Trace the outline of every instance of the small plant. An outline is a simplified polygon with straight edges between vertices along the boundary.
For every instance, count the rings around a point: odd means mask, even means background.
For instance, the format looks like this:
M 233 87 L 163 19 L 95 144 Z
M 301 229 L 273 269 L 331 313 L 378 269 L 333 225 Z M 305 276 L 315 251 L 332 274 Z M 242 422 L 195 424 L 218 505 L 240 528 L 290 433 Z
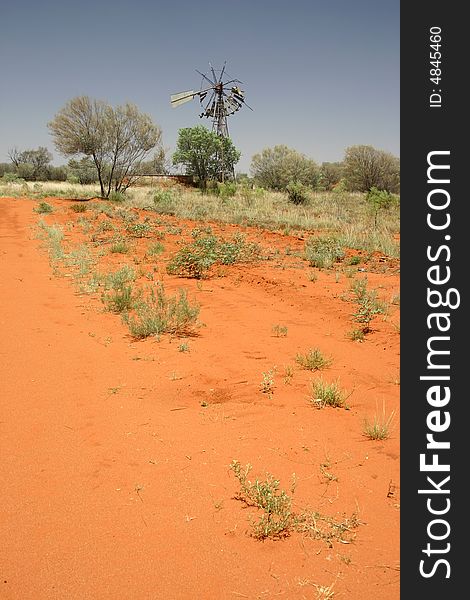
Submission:
M 70 207 L 71 210 L 76 213 L 82 213 L 86 212 L 87 208 L 86 204 L 82 202 L 80 203 L 72 204 Z
M 311 266 L 321 268 L 329 268 L 336 262 L 340 260 L 344 257 L 344 250 L 338 238 L 331 236 L 321 236 L 317 237 L 310 237 L 305 244 L 305 257 L 309 262 Z
M 316 282 L 318 279 L 318 274 L 314 271 L 310 271 L 308 274 L 308 280 L 312 282 Z
M 169 235 L 180 235 L 182 232 L 182 228 L 178 226 L 175 226 L 169 225 L 165 227 L 165 233 L 167 233 Z
M 136 274 L 134 269 L 128 265 L 125 265 L 113 273 L 109 273 L 105 278 L 105 285 L 106 289 L 121 290 L 127 284 L 133 282 L 136 278 Z
M 147 237 L 152 230 L 152 226 L 148 223 L 144 222 L 142 223 L 136 222 L 138 223 L 131 223 L 127 225 L 126 230 L 132 237 L 140 238 Z
M 286 337 L 288 332 L 288 330 L 287 326 L 282 326 L 278 324 L 277 324 L 272 327 L 272 332 L 275 337 Z
M 274 383 L 275 367 L 265 372 L 262 373 L 263 377 L 260 386 L 260 390 L 264 393 L 268 393 L 266 394 L 272 395 L 274 387 Z
M 53 207 L 49 204 L 46 202 L 42 201 L 40 202 L 39 202 L 38 206 L 33 209 L 36 213 L 41 214 L 48 214 L 53 212 Z
M 370 324 L 376 315 L 386 313 L 386 305 L 378 300 L 376 290 L 367 290 L 367 278 L 354 280 L 350 286 L 350 294 L 352 294 L 352 302 L 358 305 L 358 309 L 352 315 L 354 322 L 361 324 L 361 330 L 364 335 L 371 332 Z M 346 296 L 344 299 L 349 300 Z
M 116 254 L 125 254 L 129 252 L 130 248 L 127 243 L 123 240 L 116 240 L 110 247 L 110 252 Z
M 363 342 L 365 338 L 365 332 L 361 329 L 354 329 L 347 333 L 348 338 L 352 340 L 353 341 Z
M 175 206 L 175 200 L 173 192 L 169 190 L 157 190 L 154 195 L 153 199 L 154 205 L 154 209 L 157 213 L 161 214 L 174 215 L 176 211 Z
M 312 371 L 319 370 L 327 367 L 331 365 L 333 359 L 324 357 L 320 350 L 317 348 L 307 350 L 309 351 L 305 354 L 297 353 L 295 361 L 303 368 Z
M 157 242 L 149 246 L 146 252 L 147 256 L 152 257 L 157 256 L 164 252 L 164 245 L 159 242 Z
M 279 538 L 286 537 L 289 533 L 292 523 L 291 499 L 284 490 L 279 490 L 280 481 L 274 478 L 274 476 L 268 473 L 264 482 L 256 479 L 253 483 L 246 478 L 253 467 L 248 463 L 244 469 L 237 460 L 233 460 L 230 467 L 240 484 L 240 490 L 234 498 L 242 501 L 248 506 L 252 506 L 262 510 L 263 514 L 258 521 L 251 521 L 253 535 L 256 539 L 263 540 L 267 538 Z
M 236 183 L 232 182 L 226 182 L 222 183 L 217 183 L 217 186 L 214 191 L 219 197 L 223 199 L 235 196 L 237 189 Z
M 112 202 L 118 203 L 122 203 L 126 200 L 126 196 L 123 192 L 113 191 L 109 194 L 108 200 Z
M 370 421 L 366 418 L 364 419 L 363 428 L 363 435 L 371 440 L 384 440 L 388 438 L 390 434 L 390 429 L 394 418 L 395 412 L 394 410 L 387 418 L 384 404 L 381 416 L 376 413 L 372 421 Z
M 165 292 L 164 287 L 161 283 L 150 289 L 148 297 L 136 305 L 133 314 L 124 313 L 123 318 L 133 336 L 139 339 L 153 335 L 158 336 L 164 333 L 179 335 L 191 334 L 196 326 L 200 308 L 196 305 L 190 305 L 185 290 L 179 290 L 178 296 L 168 297 Z
M 317 595 L 316 600 L 331 600 L 334 596 L 335 592 L 333 591 L 334 583 L 333 584 L 329 586 L 325 586 L 316 584 L 313 584 L 316 589 L 316 591 Z
M 317 408 L 321 408 L 328 406 L 341 408 L 345 407 L 345 401 L 350 394 L 348 395 L 340 388 L 338 382 L 327 383 L 321 378 L 311 382 L 311 394 L 309 399 Z
M 286 365 L 284 371 L 284 384 L 289 385 L 291 384 L 294 375 L 294 371 L 292 366 L 290 365 Z
M 361 262 L 361 257 L 357 255 L 353 255 L 355 256 L 351 256 L 346 262 L 346 264 L 350 266 L 354 266 L 360 264 Z
M 358 302 L 359 306 L 356 312 L 352 315 L 354 321 L 362 325 L 362 330 L 364 334 L 370 333 L 372 331 L 370 325 L 375 316 L 379 314 L 384 314 L 385 310 L 383 306 L 377 302 L 376 293 L 370 292 Z
M 279 489 L 280 481 L 268 472 L 264 481 L 257 479 L 253 482 L 247 479 L 252 467 L 249 463 L 243 469 L 238 460 L 233 460 L 230 467 L 240 484 L 240 491 L 235 495 L 235 499 L 240 500 L 247 506 L 254 507 L 264 511 L 258 521 L 250 520 L 254 537 L 259 540 L 263 540 L 267 538 L 279 539 L 290 535 L 291 531 L 296 531 L 315 539 L 322 539 L 331 549 L 334 540 L 344 543 L 350 543 L 355 537 L 354 531 L 360 523 L 355 513 L 349 519 L 344 515 L 339 519 L 321 514 L 315 511 L 304 510 L 298 515 L 291 510 L 292 499 L 284 490 Z M 291 490 L 293 494 L 296 484 L 295 475 L 293 473 Z
M 366 200 L 369 204 L 373 212 L 374 218 L 374 224 L 376 228 L 378 224 L 378 215 L 380 210 L 386 210 L 390 208 L 393 202 L 396 202 L 396 197 L 388 191 L 384 190 L 380 190 L 376 187 L 372 187 L 366 195 Z
M 182 342 L 178 347 L 178 351 L 181 352 L 189 352 L 189 344 L 185 342 Z
M 122 313 L 125 311 L 129 311 L 134 305 L 135 299 L 133 295 L 131 285 L 127 284 L 107 294 L 103 294 L 102 299 L 108 310 L 115 313 Z
M 309 199 L 309 191 L 307 187 L 301 183 L 292 181 L 287 185 L 286 189 L 288 196 L 288 200 L 294 204 L 298 205 L 307 203 Z

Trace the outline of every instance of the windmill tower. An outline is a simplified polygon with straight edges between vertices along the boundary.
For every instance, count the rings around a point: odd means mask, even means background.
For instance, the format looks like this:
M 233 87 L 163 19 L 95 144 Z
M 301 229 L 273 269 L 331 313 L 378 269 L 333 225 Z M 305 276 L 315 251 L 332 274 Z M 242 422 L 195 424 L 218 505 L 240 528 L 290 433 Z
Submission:
M 244 92 L 239 86 L 244 84 L 239 80 L 229 77 L 225 70 L 225 62 L 222 69 L 216 71 L 209 62 L 210 71 L 204 74 L 196 69 L 196 71 L 202 78 L 200 89 L 198 91 L 192 90 L 185 91 L 171 95 L 170 103 L 174 107 L 182 105 L 198 96 L 201 108 L 200 118 L 207 118 L 212 120 L 212 131 L 224 138 L 229 138 L 229 132 L 227 118 L 235 113 L 243 106 L 253 110 L 245 101 Z M 223 157 L 220 157 L 221 167 L 221 176 L 223 182 Z

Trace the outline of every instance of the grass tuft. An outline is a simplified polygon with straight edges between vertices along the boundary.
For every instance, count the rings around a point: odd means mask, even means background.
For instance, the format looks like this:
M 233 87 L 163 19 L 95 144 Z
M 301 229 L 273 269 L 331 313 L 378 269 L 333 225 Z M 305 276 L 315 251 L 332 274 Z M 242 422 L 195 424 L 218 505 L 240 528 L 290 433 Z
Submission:
M 180 289 L 177 296 L 169 297 L 165 294 L 164 285 L 160 283 L 151 288 L 146 300 L 139 301 L 132 314 L 127 313 L 123 314 L 123 320 L 127 325 L 132 336 L 138 339 L 154 336 L 158 337 L 165 332 L 175 335 L 188 335 L 193 333 L 196 326 L 200 308 L 196 305 L 190 305 L 188 301 L 186 291 Z
M 312 371 L 319 370 L 327 367 L 332 364 L 332 359 L 324 357 L 320 350 L 318 348 L 309 349 L 306 354 L 297 353 L 295 361 L 303 368 Z

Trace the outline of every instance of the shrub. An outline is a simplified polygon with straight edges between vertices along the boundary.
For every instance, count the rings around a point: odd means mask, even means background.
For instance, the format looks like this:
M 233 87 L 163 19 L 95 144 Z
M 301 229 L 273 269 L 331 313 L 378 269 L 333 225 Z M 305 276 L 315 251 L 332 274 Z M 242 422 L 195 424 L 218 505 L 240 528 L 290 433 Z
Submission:
M 154 195 L 153 200 L 155 207 L 155 211 L 160 214 L 175 215 L 176 210 L 175 205 L 175 198 L 173 193 L 169 190 L 157 190 Z
M 200 279 L 205 276 L 209 269 L 217 262 L 224 265 L 229 265 L 241 262 L 249 262 L 259 258 L 261 251 L 257 244 L 246 242 L 244 236 L 236 234 L 229 240 L 218 238 L 214 235 L 201 235 L 197 233 L 193 242 L 182 247 L 167 265 L 167 273 L 184 277 Z
M 120 290 L 127 284 L 135 280 L 136 276 L 134 269 L 127 265 L 125 265 L 113 273 L 108 274 L 105 279 L 105 285 L 106 289 Z
M 70 207 L 71 210 L 76 213 L 82 213 L 86 212 L 87 208 L 86 204 L 84 203 L 75 203 L 77 204 L 72 204 Z
M 136 305 L 133 316 L 127 313 L 123 314 L 123 320 L 127 325 L 133 337 L 142 339 L 152 335 L 157 336 L 166 333 L 177 335 L 187 335 L 193 332 L 200 309 L 197 305 L 191 306 L 188 301 L 186 291 L 180 290 L 177 296 L 167 298 L 163 285 L 159 284 L 154 288 L 150 288 L 150 293 L 146 300 L 140 302 Z
M 2 178 L 2 182 L 7 183 L 9 183 L 20 182 L 20 177 L 17 173 L 13 172 L 7 172 L 3 174 Z M 21 181 L 25 181 L 23 180 L 21 180 Z
M 237 191 L 237 187 L 236 183 L 232 182 L 226 182 L 222 183 L 218 183 L 214 191 L 216 191 L 216 194 L 222 198 L 227 198 L 235 196 Z
M 150 246 L 149 247 L 146 252 L 147 256 L 156 256 L 164 252 L 164 246 L 160 242 L 156 242 Z
M 110 250 L 111 253 L 121 254 L 125 254 L 129 252 L 129 247 L 127 243 L 123 240 L 117 240 L 111 245 Z
M 126 284 L 108 294 L 103 294 L 102 299 L 103 302 L 111 312 L 120 313 L 130 310 L 134 304 L 134 299 L 131 285 Z
M 379 314 L 384 314 L 386 311 L 386 306 L 377 299 L 377 294 L 376 290 L 367 290 L 367 280 L 365 277 L 364 279 L 356 280 L 351 284 L 350 289 L 353 295 L 352 301 L 358 305 L 358 309 L 352 316 L 354 321 L 362 326 L 361 329 L 364 335 L 371 332 L 370 324 L 374 317 Z
M 108 200 L 113 201 L 111 202 L 121 203 L 125 201 L 126 200 L 126 196 L 123 192 L 113 191 L 109 194 Z
M 387 418 L 385 411 L 385 407 L 383 407 L 382 416 L 374 415 L 373 421 L 370 421 L 366 418 L 363 425 L 363 435 L 372 440 L 384 440 L 389 437 L 391 424 L 392 424 L 395 412 L 393 411 Z
M 54 212 L 53 211 L 53 207 L 49 204 L 46 202 L 41 201 L 38 205 L 38 206 L 33 209 L 36 213 L 42 214 L 46 214 Z
M 287 326 L 282 326 L 278 324 L 272 326 L 272 332 L 275 337 L 286 337 L 288 332 L 288 330 Z
M 309 198 L 309 191 L 307 187 L 301 183 L 291 181 L 287 186 L 286 189 L 288 197 L 288 200 L 294 204 L 298 205 L 307 203 Z
M 233 460 L 230 467 L 240 484 L 240 489 L 235 498 L 242 501 L 248 506 L 253 506 L 264 511 L 257 523 L 252 521 L 253 535 L 256 539 L 277 538 L 288 536 L 292 524 L 291 499 L 284 490 L 279 490 L 280 481 L 274 478 L 274 476 L 268 473 L 264 482 L 257 479 L 252 483 L 247 478 L 252 467 L 249 463 L 243 470 L 239 461 Z
M 217 239 L 214 235 L 198 239 L 193 243 L 182 247 L 170 261 L 167 266 L 167 272 L 178 276 L 199 279 L 203 277 L 215 262 L 217 258 L 216 249 Z
M 302 354 L 298 353 L 295 360 L 303 368 L 312 371 L 319 370 L 327 367 L 331 365 L 332 359 L 324 357 L 321 352 L 318 348 L 310 349 L 306 354 Z
M 326 406 L 337 407 L 345 407 L 345 401 L 347 397 L 344 391 L 339 386 L 338 382 L 328 383 L 324 382 L 321 378 L 311 383 L 311 394 L 310 401 L 319 408 L 322 408 Z
M 141 223 L 137 222 L 138 223 L 131 223 L 126 226 L 126 230 L 130 235 L 134 237 L 139 238 L 147 237 L 150 232 L 151 232 L 152 228 L 150 224 L 145 222 Z
M 372 187 L 366 194 L 366 200 L 376 209 L 386 209 L 390 208 L 394 198 L 393 194 L 385 190 L 380 190 L 376 187 Z
M 322 236 L 318 237 L 310 237 L 305 244 L 305 257 L 309 262 L 311 266 L 322 268 L 328 268 L 344 257 L 344 250 L 338 238 L 334 236 Z

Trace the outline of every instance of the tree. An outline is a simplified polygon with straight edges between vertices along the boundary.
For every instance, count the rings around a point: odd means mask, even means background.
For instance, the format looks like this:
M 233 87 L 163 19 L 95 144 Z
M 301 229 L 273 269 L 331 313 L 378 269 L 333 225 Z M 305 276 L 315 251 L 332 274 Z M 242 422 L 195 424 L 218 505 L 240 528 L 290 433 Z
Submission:
M 161 129 L 153 123 L 150 116 L 140 113 L 135 105 L 129 103 L 114 108 L 100 100 L 94 100 L 86 96 L 73 98 L 62 108 L 48 125 L 53 137 L 56 148 L 65 156 L 80 156 L 91 157 L 95 166 L 102 196 L 107 198 L 111 191 L 123 192 L 140 176 L 140 166 L 152 149 L 159 144 L 161 137 Z
M 177 148 L 173 156 L 173 165 L 184 165 L 187 174 L 195 176 L 203 189 L 207 187 L 207 181 L 233 177 L 233 166 L 239 161 L 241 154 L 234 146 L 230 138 L 222 137 L 202 126 L 197 127 L 180 129 L 177 144 Z
M 321 188 L 327 191 L 331 191 L 335 186 L 342 179 L 343 175 L 343 164 L 339 162 L 323 162 L 320 168 L 319 180 L 319 184 Z
M 345 152 L 344 167 L 345 176 L 349 189 L 353 191 L 367 192 L 374 187 L 380 190 L 385 190 L 392 193 L 398 193 L 400 184 L 400 167 L 398 158 L 389 153 L 367 145 L 359 145 L 347 148 Z
M 92 158 L 88 156 L 83 156 L 80 160 L 70 159 L 67 164 L 67 177 L 81 184 L 91 184 L 97 182 L 97 173 L 95 165 Z
M 48 178 L 48 170 L 53 157 L 47 148 L 43 147 L 39 147 L 36 150 L 32 149 L 23 151 L 19 151 L 16 147 L 9 150 L 8 155 L 19 176 L 26 179 L 39 180 Z
M 289 148 L 284 145 L 278 145 L 272 148 L 266 148 L 261 153 L 253 155 L 250 169 L 253 176 L 258 184 L 264 187 L 276 190 L 285 190 L 290 182 L 302 184 L 311 187 L 315 187 L 317 183 L 319 173 L 317 164 L 311 159 L 293 149 Z

